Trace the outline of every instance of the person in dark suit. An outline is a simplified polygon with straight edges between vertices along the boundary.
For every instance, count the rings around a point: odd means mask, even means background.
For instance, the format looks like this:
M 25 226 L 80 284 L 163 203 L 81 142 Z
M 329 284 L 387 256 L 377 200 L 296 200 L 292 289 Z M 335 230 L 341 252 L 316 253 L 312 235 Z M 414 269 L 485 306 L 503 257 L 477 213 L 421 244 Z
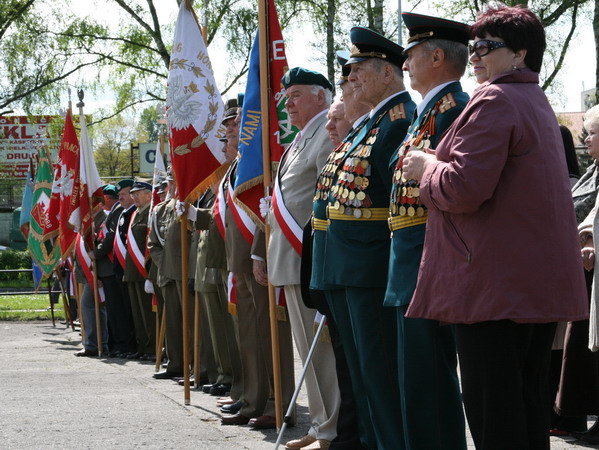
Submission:
M 440 326 L 438 321 L 404 318 L 415 287 L 423 248 L 427 215 L 425 207 L 420 203 L 418 193 L 419 185 L 402 177 L 402 159 L 405 152 L 436 147 L 444 133 L 464 108 L 469 98 L 462 90 L 459 80 L 464 73 L 468 60 L 469 27 L 465 24 L 439 18 L 404 12 L 402 17 L 410 33 L 405 52 L 407 59 L 403 67 L 409 75 L 412 88 L 418 91 L 422 96 L 406 138 L 390 160 L 394 172 L 391 196 L 389 226 L 392 233 L 389 273 L 384 305 L 394 307 L 397 317 L 400 394 L 402 398 L 401 408 L 406 448 L 429 450 L 453 449 L 458 450 L 466 448 L 465 428 L 460 389 L 456 370 L 457 360 L 453 326 Z
M 314 260 L 314 270 L 319 274 L 345 350 L 356 397 L 366 396 L 368 408 L 358 410 L 359 420 L 365 425 L 361 432 L 361 438 L 366 447 L 404 449 L 397 367 L 396 320 L 382 307 L 387 279 L 387 263 L 390 243 L 387 222 L 392 173 L 389 167 L 389 161 L 398 144 L 405 137 L 415 106 L 404 86 L 401 67 L 405 59 L 402 47 L 367 28 L 355 27 L 349 32 L 353 47 L 347 64 L 351 66 L 349 81 L 357 101 L 367 104 L 371 109 L 367 122 L 337 156 L 334 162 L 326 170 L 315 199 L 326 198 L 326 237 L 322 260 Z
M 123 280 L 127 283 L 134 323 L 137 345 L 137 352 L 129 356 L 129 359 L 139 359 L 151 361 L 155 360 L 155 345 L 156 335 L 155 316 L 152 311 L 152 296 L 143 289 L 147 275 L 146 253 L 147 247 L 148 223 L 152 193 L 152 186 L 146 182 L 136 181 L 129 192 L 137 208 L 132 217 L 129 226 L 127 246 L 128 250 L 126 257 Z

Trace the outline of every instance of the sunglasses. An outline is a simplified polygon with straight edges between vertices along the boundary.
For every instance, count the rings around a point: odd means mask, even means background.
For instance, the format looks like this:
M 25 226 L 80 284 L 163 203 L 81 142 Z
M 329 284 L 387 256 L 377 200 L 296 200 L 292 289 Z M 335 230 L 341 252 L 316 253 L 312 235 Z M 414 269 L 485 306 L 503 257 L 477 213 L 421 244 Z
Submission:
M 472 54 L 474 53 L 476 56 L 481 57 L 485 56 L 492 51 L 500 48 L 507 47 L 507 45 L 505 42 L 501 42 L 483 39 L 484 40 L 479 40 L 475 42 L 471 45 L 469 45 L 469 53 Z

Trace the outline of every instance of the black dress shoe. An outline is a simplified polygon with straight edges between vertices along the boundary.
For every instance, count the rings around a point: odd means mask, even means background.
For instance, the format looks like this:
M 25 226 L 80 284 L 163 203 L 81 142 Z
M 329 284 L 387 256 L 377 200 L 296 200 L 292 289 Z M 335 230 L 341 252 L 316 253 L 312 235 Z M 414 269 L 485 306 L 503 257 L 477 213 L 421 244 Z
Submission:
M 211 388 L 217 386 L 217 384 L 215 383 L 209 383 L 211 384 L 206 384 L 202 385 L 202 391 L 205 393 L 210 393 Z
M 159 372 L 152 374 L 153 378 L 158 379 L 171 379 L 175 377 L 179 377 L 183 375 L 182 374 L 178 372 L 174 372 L 164 371 L 163 372 Z
M 134 352 L 132 353 L 128 353 L 130 354 L 126 355 L 126 359 L 141 359 L 139 358 L 143 355 L 142 354 L 138 352 Z
M 212 386 L 209 392 L 211 396 L 222 396 L 229 392 L 230 392 L 231 386 L 230 384 L 226 384 L 220 383 L 222 384 L 214 385 Z
M 224 425 L 243 425 L 247 424 L 250 420 L 251 419 L 247 417 L 240 414 L 238 414 L 231 416 L 227 417 L 223 417 L 221 420 L 221 424 Z
M 144 354 L 139 358 L 141 362 L 142 361 L 146 361 L 155 362 L 156 360 L 156 356 L 153 354 Z
M 98 356 L 98 352 L 85 349 L 83 350 L 81 350 L 75 353 L 75 356 L 80 357 L 96 357 Z
M 587 444 L 590 444 L 595 445 L 599 444 L 599 433 L 596 432 L 592 433 L 585 432 L 583 433 L 578 433 L 572 432 L 571 434 L 581 441 Z
M 238 400 L 237 402 L 227 405 L 225 405 L 221 407 L 221 411 L 224 413 L 234 414 L 238 413 L 242 406 L 243 406 L 242 402 Z

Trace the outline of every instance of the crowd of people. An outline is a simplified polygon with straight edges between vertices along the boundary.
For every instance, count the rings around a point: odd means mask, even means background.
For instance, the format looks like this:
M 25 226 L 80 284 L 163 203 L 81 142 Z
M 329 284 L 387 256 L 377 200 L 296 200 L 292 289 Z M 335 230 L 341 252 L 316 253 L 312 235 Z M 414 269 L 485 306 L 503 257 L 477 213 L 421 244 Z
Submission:
M 284 290 L 286 305 L 277 307 L 280 375 L 283 409 L 287 411 L 294 389 L 292 337 L 303 362 L 314 339 L 317 314 L 326 316 L 329 338 L 319 341 L 305 377 L 311 426 L 304 437 L 286 443 L 286 449 L 466 449 L 466 418 L 477 449 L 549 449 L 549 435 L 575 434 L 585 442 L 599 442 L 599 423 L 586 432 L 586 415 L 599 413 L 599 318 L 593 268 L 599 172 L 594 162 L 581 179 L 571 136 L 562 132 L 538 81 L 546 42 L 541 21 L 526 7 L 497 7 L 481 12 L 473 25 L 411 13 L 401 14 L 410 35 L 405 48 L 364 27 L 353 27 L 350 33 L 351 51 L 336 53 L 342 75 L 336 82 L 342 95 L 333 100 L 331 83 L 324 75 L 298 66 L 283 76 L 288 117 L 299 133 L 283 154 L 274 181 L 273 196 L 260 199 L 260 211 L 271 229 L 269 241 L 258 227 L 250 243 L 236 223 L 228 192 L 235 187 L 243 96 L 227 101 L 223 124 L 226 130 L 223 149 L 229 167 L 223 178 L 186 209 L 177 199 L 177 182 L 169 174 L 160 187 L 161 202 L 151 209 L 153 185 L 128 179 L 104 187 L 105 210 L 96 215 L 95 248 L 87 255 L 96 261 L 98 277 L 107 302 L 101 309 L 102 349 L 98 348 L 93 291 L 81 274 L 84 348 L 76 356 L 106 355 L 154 361 L 161 349 L 155 326 L 164 314 L 166 362 L 153 378 L 182 380 L 184 367 L 182 294 L 200 297 L 200 379 L 192 382 L 216 397 L 223 413 L 221 425 L 247 425 L 258 429 L 275 428 L 274 380 L 268 297 L 268 283 Z M 599 106 L 585 113 L 586 142 L 592 159 L 599 160 Z M 181 279 L 181 219 L 188 221 L 189 279 Z M 470 60 L 478 85 L 470 99 L 459 84 Z M 405 88 L 404 72 L 422 99 L 417 105 Z M 193 336 L 194 302 L 189 302 L 189 325 Z M 151 312 L 153 296 L 159 315 Z

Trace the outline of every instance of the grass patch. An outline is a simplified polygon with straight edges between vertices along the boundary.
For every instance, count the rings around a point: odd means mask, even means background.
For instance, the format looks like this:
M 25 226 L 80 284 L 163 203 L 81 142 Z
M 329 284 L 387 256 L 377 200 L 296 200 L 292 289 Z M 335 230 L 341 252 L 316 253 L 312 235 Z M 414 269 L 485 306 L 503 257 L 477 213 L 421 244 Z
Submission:
M 19 321 L 32 320 L 51 320 L 51 312 L 49 309 L 49 300 L 48 295 L 39 294 L 39 295 L 0 296 L 0 320 L 15 320 Z M 64 320 L 64 312 L 62 302 L 54 305 L 55 318 L 58 320 Z
M 33 290 L 33 282 L 30 280 L 19 280 L 21 279 L 16 280 L 0 280 L 0 288 L 21 288 L 24 290 Z M 41 291 L 45 286 L 45 284 L 39 287 Z

